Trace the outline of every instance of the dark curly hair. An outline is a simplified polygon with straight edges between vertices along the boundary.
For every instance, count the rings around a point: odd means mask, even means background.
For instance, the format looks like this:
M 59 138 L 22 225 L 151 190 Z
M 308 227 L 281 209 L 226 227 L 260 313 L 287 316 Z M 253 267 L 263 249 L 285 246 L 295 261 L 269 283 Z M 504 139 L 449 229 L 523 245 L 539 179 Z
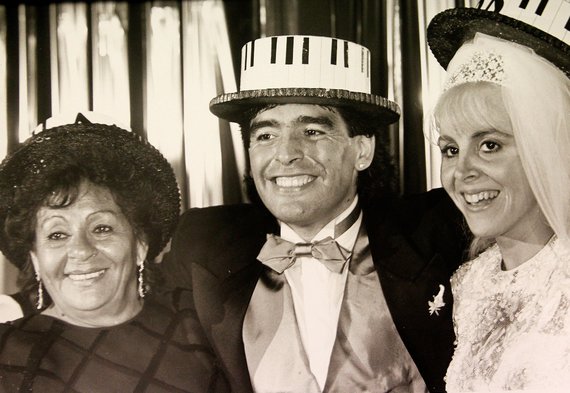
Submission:
M 365 114 L 350 107 L 338 106 L 322 106 L 328 109 L 338 112 L 347 125 L 349 136 L 364 135 L 368 137 L 375 136 L 375 146 L 374 157 L 370 166 L 365 170 L 358 173 L 358 196 L 364 204 L 382 197 L 397 194 L 397 173 L 396 166 L 388 148 L 389 142 L 388 126 L 372 120 Z M 250 108 L 244 116 L 245 120 L 240 124 L 242 140 L 247 153 L 250 143 L 250 125 L 252 120 L 261 112 L 276 106 L 278 104 L 270 104 L 262 106 Z M 247 160 L 246 175 L 243 177 L 248 197 L 254 203 L 258 204 L 262 203 L 256 189 L 250 171 L 249 160 Z
M 33 136 L 0 165 L 0 248 L 10 261 L 22 271 L 22 283 L 26 288 L 33 284 L 33 270 L 29 255 L 33 247 L 35 238 L 36 215 L 40 207 L 62 208 L 73 204 L 77 198 L 81 182 L 86 181 L 109 190 L 117 204 L 131 225 L 137 237 L 148 244 L 147 260 L 153 260 L 166 245 L 177 222 L 180 203 L 179 191 L 172 169 L 160 152 L 134 134 L 114 126 L 78 123 L 49 129 Z

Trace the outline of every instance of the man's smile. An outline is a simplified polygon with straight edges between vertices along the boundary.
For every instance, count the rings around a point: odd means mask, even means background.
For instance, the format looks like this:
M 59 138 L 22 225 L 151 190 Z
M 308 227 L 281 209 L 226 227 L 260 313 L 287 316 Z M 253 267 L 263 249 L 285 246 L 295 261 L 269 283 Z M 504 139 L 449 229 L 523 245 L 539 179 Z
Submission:
M 295 176 L 282 176 L 276 177 L 271 180 L 280 187 L 287 188 L 296 188 L 301 187 L 315 180 L 317 176 L 307 175 L 299 175 Z

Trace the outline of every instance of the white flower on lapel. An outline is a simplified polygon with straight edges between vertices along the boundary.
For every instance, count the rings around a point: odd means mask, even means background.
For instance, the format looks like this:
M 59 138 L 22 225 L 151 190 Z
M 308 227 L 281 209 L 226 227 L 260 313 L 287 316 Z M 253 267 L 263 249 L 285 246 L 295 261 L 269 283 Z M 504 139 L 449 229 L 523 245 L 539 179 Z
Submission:
M 433 296 L 433 301 L 428 301 L 430 315 L 434 314 L 439 315 L 439 311 L 444 305 L 445 307 L 445 303 L 443 300 L 443 296 L 445 291 L 445 287 L 444 286 L 440 284 L 439 286 L 439 290 L 438 294 Z

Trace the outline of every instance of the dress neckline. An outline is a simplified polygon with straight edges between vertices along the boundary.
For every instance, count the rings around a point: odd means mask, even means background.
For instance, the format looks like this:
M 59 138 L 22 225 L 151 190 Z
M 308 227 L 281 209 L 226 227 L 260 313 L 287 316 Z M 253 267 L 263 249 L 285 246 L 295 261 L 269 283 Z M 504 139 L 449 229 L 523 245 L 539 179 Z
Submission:
M 558 240 L 556 235 L 553 235 L 541 249 L 534 255 L 526 261 L 511 269 L 505 270 L 502 267 L 502 254 L 500 248 L 496 243 L 488 250 L 489 252 L 485 259 L 491 262 L 493 272 L 499 277 L 511 277 L 534 272 L 537 268 L 542 268 L 547 261 L 554 261 L 555 259 L 549 257 L 558 244 Z

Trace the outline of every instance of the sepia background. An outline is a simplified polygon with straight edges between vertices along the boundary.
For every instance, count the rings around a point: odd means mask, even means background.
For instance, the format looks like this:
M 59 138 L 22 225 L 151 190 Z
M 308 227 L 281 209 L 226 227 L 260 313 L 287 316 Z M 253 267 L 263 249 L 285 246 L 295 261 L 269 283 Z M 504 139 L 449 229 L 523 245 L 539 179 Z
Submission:
M 390 128 L 390 148 L 398 165 L 400 193 L 416 193 L 439 186 L 439 150 L 423 136 L 428 127 L 430 109 L 440 90 L 444 72 L 430 53 L 426 43 L 425 32 L 430 19 L 441 10 L 467 4 L 470 0 L 188 0 L 184 1 L 51 2 L 43 1 L 0 2 L 0 160 L 11 152 L 48 118 L 86 110 L 101 113 L 115 120 L 121 125 L 143 135 L 165 155 L 173 167 L 182 192 L 183 209 L 247 201 L 242 183 L 246 153 L 243 149 L 237 126 L 218 119 L 208 111 L 209 100 L 221 93 L 236 91 L 239 84 L 239 56 L 242 44 L 259 37 L 287 34 L 326 35 L 353 41 L 370 48 L 372 56 L 372 93 L 385 96 L 399 103 L 403 112 L 400 122 Z M 16 292 L 16 269 L 0 256 L 0 293 Z

